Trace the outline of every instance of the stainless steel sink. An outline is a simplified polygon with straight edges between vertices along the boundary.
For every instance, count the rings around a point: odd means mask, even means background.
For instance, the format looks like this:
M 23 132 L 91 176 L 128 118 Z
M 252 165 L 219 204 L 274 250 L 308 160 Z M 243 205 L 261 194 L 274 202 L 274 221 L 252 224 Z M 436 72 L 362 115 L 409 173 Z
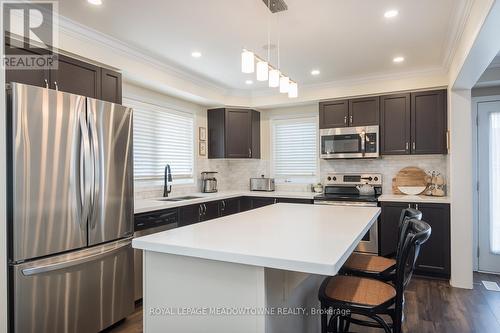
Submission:
M 201 198 L 203 197 L 197 196 L 184 196 L 180 197 L 166 198 L 157 199 L 157 201 L 175 202 L 180 201 L 195 199 Z

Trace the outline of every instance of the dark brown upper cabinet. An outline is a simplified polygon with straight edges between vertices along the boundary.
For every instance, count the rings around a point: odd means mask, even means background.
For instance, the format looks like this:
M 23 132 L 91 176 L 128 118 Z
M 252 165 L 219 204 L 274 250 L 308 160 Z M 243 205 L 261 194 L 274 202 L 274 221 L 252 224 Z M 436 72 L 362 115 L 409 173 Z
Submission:
M 447 154 L 447 119 L 446 90 L 436 90 L 434 91 L 428 91 L 391 95 L 381 97 L 381 154 L 386 155 L 417 154 Z
M 49 88 L 94 98 L 100 98 L 101 82 L 101 78 L 100 67 L 95 66 L 63 55 L 59 55 L 58 66 L 57 70 L 51 70 L 51 78 L 52 84 Z
M 121 74 L 108 69 L 103 68 L 63 55 L 57 55 L 58 59 L 58 68 L 53 70 L 44 69 L 32 70 L 6 70 L 6 83 L 15 82 L 54 89 L 75 94 L 86 96 L 120 104 L 122 103 L 122 81 Z M 42 49 L 36 50 L 29 49 L 11 48 L 6 43 L 6 53 L 11 54 L 38 55 L 48 52 Z
M 207 111 L 208 130 L 208 158 L 260 158 L 260 112 L 248 109 L 238 109 L 220 108 L 218 109 L 212 109 Z
M 122 78 L 120 73 L 107 69 L 101 67 L 101 98 L 102 100 L 119 104 L 122 104 Z
M 411 149 L 413 154 L 447 154 L 447 113 L 446 90 L 437 90 L 439 91 L 416 92 L 411 94 L 411 129 L 412 145 Z
M 387 155 L 393 155 L 410 154 L 410 143 L 411 133 L 410 119 L 411 115 L 410 102 L 410 93 L 406 94 L 400 94 L 384 96 L 380 96 L 380 107 L 381 111 L 380 115 L 381 135 L 380 145 L 381 153 Z
M 379 96 L 374 96 L 376 97 L 371 97 L 355 99 L 349 99 L 349 126 L 370 126 L 379 124 Z
M 320 129 L 331 128 L 344 127 L 348 127 L 349 107 L 348 100 L 338 100 L 340 101 L 335 101 L 319 102 L 319 125 Z
M 319 107 L 320 121 L 320 129 L 329 128 L 333 128 L 355 126 L 364 126 L 379 125 L 379 96 L 374 97 L 360 98 L 356 99 L 331 101 L 320 102 Z
M 17 82 L 35 86 L 45 87 L 49 85 L 50 81 L 50 72 L 48 69 L 27 70 L 5 70 L 5 79 L 7 83 L 12 82 Z M 6 55 L 26 55 L 24 56 L 39 55 L 43 53 L 30 50 L 10 47 L 7 43 L 5 50 Z

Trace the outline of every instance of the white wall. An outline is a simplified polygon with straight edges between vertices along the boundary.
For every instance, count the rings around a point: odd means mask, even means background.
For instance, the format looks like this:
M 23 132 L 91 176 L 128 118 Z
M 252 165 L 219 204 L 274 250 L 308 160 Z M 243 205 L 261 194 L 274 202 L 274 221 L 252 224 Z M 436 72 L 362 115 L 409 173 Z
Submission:
M 451 200 L 451 284 L 456 287 L 472 289 L 473 273 L 473 257 L 475 252 L 473 246 L 473 217 L 475 208 L 473 206 L 473 162 L 472 145 L 473 141 L 472 132 L 473 124 L 471 96 L 471 90 L 500 49 L 500 40 L 497 35 L 500 30 L 500 1 L 488 0 L 475 0 L 466 27 L 457 47 L 457 52 L 451 64 L 449 75 L 450 89 L 448 94 L 450 139 L 451 152 L 449 161 Z

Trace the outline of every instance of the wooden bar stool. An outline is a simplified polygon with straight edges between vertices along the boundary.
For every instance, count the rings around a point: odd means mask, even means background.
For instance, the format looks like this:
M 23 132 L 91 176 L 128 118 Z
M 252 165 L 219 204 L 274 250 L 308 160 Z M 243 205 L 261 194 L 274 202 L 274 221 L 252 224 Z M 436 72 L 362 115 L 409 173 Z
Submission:
M 410 219 L 416 219 L 420 220 L 422 217 L 422 213 L 416 209 L 410 208 L 402 209 L 398 229 L 398 243 L 396 252 L 392 254 L 395 258 L 388 258 L 381 256 L 376 256 L 358 253 L 352 253 L 344 265 L 341 270 L 341 274 L 368 277 L 378 279 L 384 281 L 394 281 L 396 264 L 396 260 L 404 239 L 405 234 L 404 222 Z
M 400 333 L 402 324 L 404 299 L 404 291 L 411 278 L 421 245 L 425 243 L 431 234 L 431 228 L 426 222 L 416 219 L 409 219 L 405 224 L 407 231 L 396 264 L 394 284 L 366 277 L 339 275 L 326 278 L 321 285 L 318 296 L 321 304 L 321 325 L 322 333 L 335 332 L 348 332 L 351 323 L 364 326 L 382 328 L 387 333 Z M 387 316 L 391 317 L 391 322 L 387 323 L 382 316 Z M 368 320 L 358 318 L 365 316 Z

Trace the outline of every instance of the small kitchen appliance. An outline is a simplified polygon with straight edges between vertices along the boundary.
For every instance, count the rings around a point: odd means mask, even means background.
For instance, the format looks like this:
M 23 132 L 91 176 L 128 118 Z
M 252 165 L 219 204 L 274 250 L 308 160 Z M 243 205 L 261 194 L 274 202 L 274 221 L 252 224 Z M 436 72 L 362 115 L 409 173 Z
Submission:
M 359 159 L 364 158 L 379 158 L 379 126 L 364 126 L 362 127 L 349 127 L 322 129 L 320 131 L 320 142 L 321 148 L 320 157 L 323 159 L 342 159 L 355 158 Z
M 374 207 L 378 207 L 378 198 L 382 193 L 382 175 L 373 173 L 356 174 L 354 173 L 345 174 L 341 173 L 328 173 L 324 183 L 324 193 L 314 197 L 314 204 L 342 206 Z M 370 254 L 378 254 L 378 223 L 374 223 L 366 235 L 362 239 L 354 251 Z
M 205 193 L 212 193 L 217 192 L 217 180 L 215 177 L 216 172 L 205 171 L 201 173 L 202 177 L 202 192 Z
M 253 191 L 264 191 L 268 192 L 275 191 L 275 179 L 273 178 L 265 178 L 263 174 L 260 178 L 250 178 L 250 190 Z

